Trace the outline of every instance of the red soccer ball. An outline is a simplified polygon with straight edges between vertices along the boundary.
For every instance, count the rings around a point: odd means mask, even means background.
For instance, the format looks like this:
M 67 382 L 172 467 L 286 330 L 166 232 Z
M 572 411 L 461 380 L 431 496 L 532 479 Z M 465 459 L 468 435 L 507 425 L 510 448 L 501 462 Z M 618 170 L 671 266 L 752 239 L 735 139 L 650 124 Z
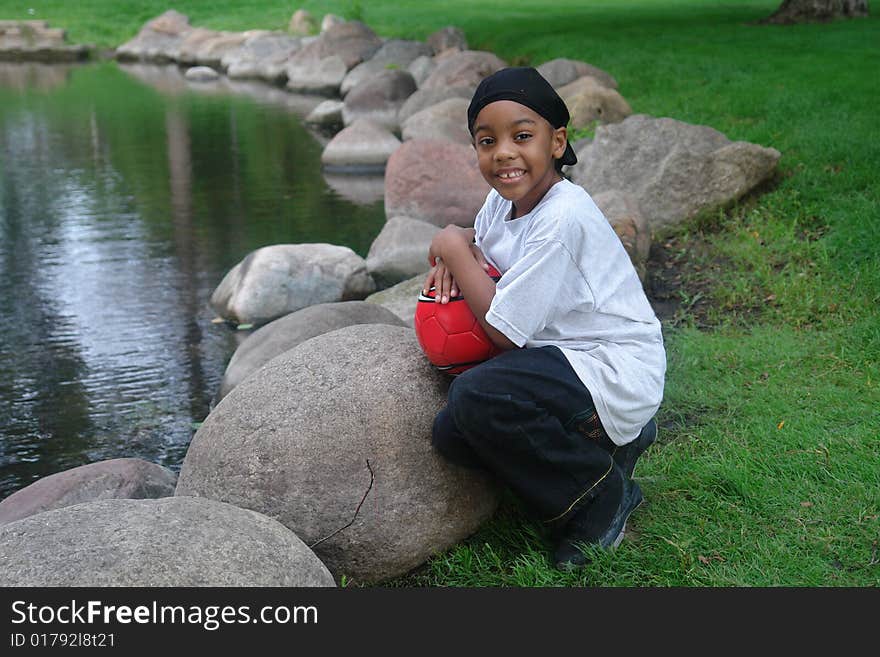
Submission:
M 490 339 L 471 311 L 463 296 L 453 297 L 446 305 L 435 302 L 435 288 L 431 287 L 427 295 L 419 294 L 414 320 L 414 329 L 420 345 L 431 363 L 440 371 L 454 376 L 502 352 Z M 497 282 L 502 275 L 490 265 L 487 274 Z

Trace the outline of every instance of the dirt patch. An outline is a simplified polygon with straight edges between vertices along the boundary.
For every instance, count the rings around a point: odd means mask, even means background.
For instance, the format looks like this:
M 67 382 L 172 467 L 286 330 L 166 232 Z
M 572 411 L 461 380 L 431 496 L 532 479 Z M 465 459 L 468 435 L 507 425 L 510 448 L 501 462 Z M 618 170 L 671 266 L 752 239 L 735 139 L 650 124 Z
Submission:
M 646 293 L 657 317 L 665 324 L 677 325 L 687 322 L 701 329 L 710 328 L 716 324 L 712 319 L 712 289 L 719 279 L 719 274 L 731 264 L 728 259 L 717 254 L 710 243 L 711 235 L 699 234 L 660 237 L 652 244 L 647 264 L 647 274 L 645 284 Z

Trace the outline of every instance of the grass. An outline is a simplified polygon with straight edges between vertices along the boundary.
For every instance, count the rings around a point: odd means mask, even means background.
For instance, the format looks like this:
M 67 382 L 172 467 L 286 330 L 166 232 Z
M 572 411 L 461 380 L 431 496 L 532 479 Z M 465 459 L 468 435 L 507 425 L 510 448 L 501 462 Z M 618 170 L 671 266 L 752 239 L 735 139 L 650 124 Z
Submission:
M 472 47 L 493 51 L 509 61 L 537 64 L 558 56 L 585 60 L 613 74 L 635 112 L 713 126 L 731 138 L 774 147 L 782 152 L 778 178 L 759 193 L 655 237 L 651 284 L 660 284 L 664 270 L 675 312 L 663 321 L 669 361 L 665 401 L 659 416 L 661 437 L 636 470 L 647 500 L 629 523 L 628 537 L 614 554 L 596 553 L 594 566 L 580 574 L 557 573 L 548 565 L 546 540 L 512 497 L 506 497 L 495 518 L 476 534 L 390 586 L 877 586 L 880 582 L 880 262 L 880 151 L 875 144 L 876 101 L 880 94 L 880 21 L 875 17 L 821 25 L 761 26 L 754 23 L 777 7 L 776 0 L 710 1 L 686 0 L 520 0 L 428 2 L 303 2 L 315 14 L 359 15 L 381 35 L 420 39 L 449 23 L 463 28 Z M 164 1 L 33 1 L 34 16 L 26 15 L 26 5 L 0 6 L 0 18 L 44 18 L 68 31 L 70 40 L 112 47 L 132 37 L 144 22 L 170 7 Z M 196 25 L 220 29 L 283 29 L 296 6 L 273 0 L 250 2 L 181 0 L 172 4 Z

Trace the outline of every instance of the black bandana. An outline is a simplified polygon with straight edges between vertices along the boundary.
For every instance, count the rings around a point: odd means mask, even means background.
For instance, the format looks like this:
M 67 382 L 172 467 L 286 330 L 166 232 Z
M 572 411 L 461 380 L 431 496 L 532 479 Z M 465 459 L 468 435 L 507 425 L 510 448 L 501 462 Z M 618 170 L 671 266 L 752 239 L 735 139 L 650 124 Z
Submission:
M 570 119 L 569 112 L 564 102 L 549 83 L 532 67 L 512 67 L 500 70 L 482 80 L 476 90 L 468 110 L 468 127 L 473 137 L 474 123 L 479 112 L 488 104 L 502 100 L 511 100 L 530 108 L 544 118 L 555 128 L 566 127 Z M 577 158 L 569 142 L 560 161 L 565 165 L 572 165 L 577 162 Z

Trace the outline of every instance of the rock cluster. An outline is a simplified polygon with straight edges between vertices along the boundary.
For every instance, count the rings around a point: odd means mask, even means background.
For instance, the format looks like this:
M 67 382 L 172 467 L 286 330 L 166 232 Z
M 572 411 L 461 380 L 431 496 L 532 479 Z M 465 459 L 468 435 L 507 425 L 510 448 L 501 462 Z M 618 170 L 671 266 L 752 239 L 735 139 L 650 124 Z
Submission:
M 120 61 L 167 62 L 211 68 L 229 77 L 254 77 L 296 93 L 318 94 L 327 97 L 309 112 L 305 122 L 332 135 L 325 145 L 321 164 L 330 175 L 354 180 L 365 175 L 383 175 L 386 218 L 407 217 L 442 227 L 450 223 L 469 226 L 489 189 L 479 173 L 466 124 L 466 108 L 476 86 L 484 76 L 508 65 L 493 53 L 471 49 L 464 34 L 453 25 L 434 32 L 424 42 L 381 38 L 365 24 L 329 15 L 320 22 L 301 9 L 292 17 L 289 32 L 224 33 L 191 26 L 187 17 L 171 10 L 147 23 L 135 38 L 116 49 Z M 592 194 L 610 192 L 628 199 L 625 225 L 612 220 L 640 277 L 645 280 L 648 248 L 655 229 L 734 202 L 772 176 L 780 155 L 776 150 L 742 142 L 731 142 L 711 128 L 640 115 L 635 117 L 614 76 L 586 62 L 561 58 L 538 64 L 537 69 L 555 87 L 571 111 L 570 129 L 596 129 L 595 138 L 578 142 L 579 164 L 565 173 Z M 401 268 L 397 281 L 386 272 L 373 276 L 381 289 L 407 279 L 408 268 Z M 209 74 L 201 68 L 191 75 L 203 80 Z M 416 246 L 427 247 L 426 237 Z M 339 188 L 350 187 L 340 179 Z
M 86 45 L 76 45 L 67 43 L 65 30 L 58 28 L 50 28 L 48 21 L 38 20 L 17 21 L 7 20 L 0 20 L 0 60 L 18 61 L 69 62 L 86 59 L 92 49 Z

